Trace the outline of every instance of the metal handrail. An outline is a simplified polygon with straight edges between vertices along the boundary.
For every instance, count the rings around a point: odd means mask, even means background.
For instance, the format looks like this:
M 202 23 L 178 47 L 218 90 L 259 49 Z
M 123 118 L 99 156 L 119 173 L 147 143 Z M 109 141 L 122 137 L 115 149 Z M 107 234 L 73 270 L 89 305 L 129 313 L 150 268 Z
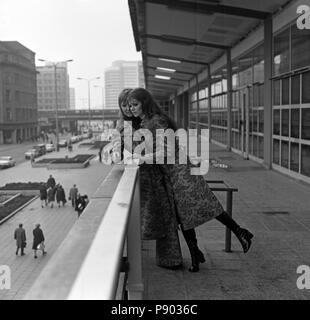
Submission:
M 128 259 L 130 266 L 130 271 L 128 277 L 128 292 L 129 298 L 141 299 L 143 289 L 142 278 L 141 255 L 140 214 L 140 206 L 138 166 L 127 166 L 125 170 L 97 232 L 68 297 L 68 300 L 109 300 L 115 298 L 119 276 L 124 247 L 128 227 Z

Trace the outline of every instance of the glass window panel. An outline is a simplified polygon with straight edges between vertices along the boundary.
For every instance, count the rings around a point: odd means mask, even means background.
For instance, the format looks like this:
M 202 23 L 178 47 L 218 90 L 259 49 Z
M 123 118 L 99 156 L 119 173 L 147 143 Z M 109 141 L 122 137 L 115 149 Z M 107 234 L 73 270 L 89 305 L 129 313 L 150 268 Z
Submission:
M 289 49 L 290 37 L 290 30 L 288 27 L 287 29 L 281 32 L 281 33 L 274 37 L 274 75 L 278 75 L 289 71 L 290 61 Z
M 310 103 L 310 89 L 309 91 L 310 85 L 310 72 L 309 72 L 302 74 L 302 103 Z
M 294 104 L 300 104 L 300 75 L 296 75 L 291 78 L 291 103 Z
M 258 153 L 258 157 L 261 159 L 265 158 L 264 157 L 264 139 L 263 137 L 259 137 L 259 142 L 258 149 L 259 147 Z
M 302 133 L 302 139 L 310 139 L 310 109 L 302 109 L 302 129 L 301 127 Z
M 300 117 L 300 110 L 298 109 L 291 109 L 291 137 L 295 138 L 299 138 L 299 129 Z
M 281 144 L 281 166 L 287 168 L 288 168 L 288 142 L 286 141 L 282 141 Z
M 260 110 L 258 111 L 259 115 L 259 127 L 258 131 L 262 133 L 264 132 L 264 110 Z
M 197 120 L 197 114 L 195 113 L 190 113 L 190 121 L 192 122 L 196 122 Z
M 297 143 L 293 143 L 292 141 L 291 145 L 290 156 L 290 170 L 297 172 L 299 172 L 299 144 Z
M 197 110 L 197 102 L 193 102 L 195 103 L 191 103 L 190 106 L 190 111 L 195 110 Z
M 277 80 L 273 81 L 273 104 L 276 105 L 280 105 L 280 80 Z
M 273 139 L 273 163 L 278 164 L 279 164 L 279 140 L 275 139 Z
M 289 78 L 284 78 L 286 79 L 282 79 L 282 105 L 288 105 L 289 103 Z
M 291 26 L 291 40 L 292 46 L 291 44 L 292 64 L 292 70 L 296 69 L 310 65 L 310 30 L 308 29 L 304 29 L 302 30 L 298 29 L 296 23 Z M 304 54 L 307 53 L 309 54 Z
M 302 145 L 301 148 L 301 174 L 308 176 L 310 176 L 310 146 L 306 145 Z
M 199 116 L 199 122 L 201 123 L 208 124 L 208 114 L 206 113 L 200 113 Z
M 206 97 L 206 88 L 205 88 L 199 91 L 199 99 L 207 98 Z
M 253 152 L 252 152 L 254 156 L 257 156 L 258 154 L 258 137 L 255 135 L 253 135 Z
M 258 112 L 259 111 L 255 110 L 253 112 L 253 130 L 251 131 L 256 132 L 258 131 L 257 125 L 258 123 Z
M 281 134 L 283 136 L 288 136 L 289 134 L 289 110 L 287 109 L 282 109 L 282 116 L 281 131 L 282 129 Z
M 278 135 L 280 135 L 280 110 L 274 110 L 273 113 L 273 134 Z
M 208 108 L 208 104 L 206 99 L 199 101 L 199 109 L 202 110 L 203 109 L 204 110 Z

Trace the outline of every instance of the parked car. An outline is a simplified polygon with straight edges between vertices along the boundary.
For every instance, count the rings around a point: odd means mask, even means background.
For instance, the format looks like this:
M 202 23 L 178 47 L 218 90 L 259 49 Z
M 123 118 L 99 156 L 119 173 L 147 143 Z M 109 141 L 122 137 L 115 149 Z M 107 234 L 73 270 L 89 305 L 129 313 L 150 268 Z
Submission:
M 53 145 L 55 144 L 47 144 L 45 145 L 46 149 L 46 152 L 52 152 L 56 150 L 55 146 Z
M 67 147 L 67 143 L 68 145 L 67 140 L 63 139 L 59 141 L 58 144 L 59 147 Z
M 38 150 L 39 156 L 46 154 L 46 148 L 45 144 L 39 144 L 33 147 L 33 148 Z
M 40 156 L 38 149 L 36 149 L 32 148 L 25 152 L 25 159 L 31 159 L 32 154 L 34 157 L 35 158 Z
M 12 167 L 16 165 L 16 161 L 10 156 L 0 156 L 0 168 L 2 169 Z

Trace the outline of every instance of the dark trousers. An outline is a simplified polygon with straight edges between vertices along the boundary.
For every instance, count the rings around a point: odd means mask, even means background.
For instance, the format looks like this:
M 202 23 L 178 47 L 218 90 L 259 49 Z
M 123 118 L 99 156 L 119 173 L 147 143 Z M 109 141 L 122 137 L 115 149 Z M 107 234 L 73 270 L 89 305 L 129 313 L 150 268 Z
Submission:
M 25 254 L 24 253 L 24 246 L 20 247 L 17 247 L 16 254 L 17 256 L 20 248 L 21 250 L 21 255 Z

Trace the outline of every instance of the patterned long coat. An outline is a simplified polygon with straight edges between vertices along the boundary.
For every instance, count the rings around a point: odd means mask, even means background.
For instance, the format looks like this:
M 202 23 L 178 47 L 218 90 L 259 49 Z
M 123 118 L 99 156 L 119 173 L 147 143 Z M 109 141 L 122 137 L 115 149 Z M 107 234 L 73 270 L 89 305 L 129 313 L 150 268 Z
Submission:
M 155 164 L 159 167 L 163 174 L 168 191 L 167 193 L 171 201 L 175 204 L 177 213 L 178 221 L 183 227 L 186 230 L 196 227 L 220 215 L 223 211 L 223 207 L 210 189 L 207 183 L 201 175 L 191 175 L 191 169 L 192 167 L 190 163 L 184 164 L 178 164 L 178 149 L 176 145 L 175 153 L 176 157 L 176 164 Z M 152 142 L 154 148 L 156 145 L 156 129 L 166 129 L 170 128 L 169 122 L 167 116 L 156 114 L 150 119 L 144 118 L 141 123 L 141 128 L 150 130 L 154 138 Z M 153 168 L 154 164 L 144 164 Z

